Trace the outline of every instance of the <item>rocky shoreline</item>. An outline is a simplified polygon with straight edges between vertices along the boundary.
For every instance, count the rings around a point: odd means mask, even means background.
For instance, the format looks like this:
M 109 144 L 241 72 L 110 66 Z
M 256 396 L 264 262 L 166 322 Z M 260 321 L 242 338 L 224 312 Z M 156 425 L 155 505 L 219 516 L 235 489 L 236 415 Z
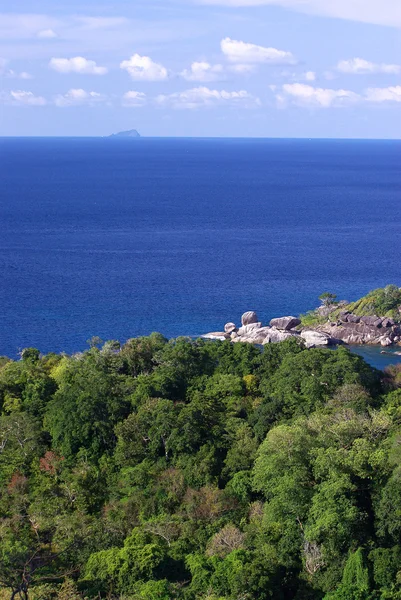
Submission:
M 303 327 L 299 318 L 292 316 L 288 316 L 272 319 L 268 326 L 263 326 L 254 311 L 246 311 L 241 318 L 241 327 L 237 327 L 234 323 L 227 323 L 224 327 L 224 331 L 207 333 L 201 337 L 208 339 L 230 340 L 234 342 L 245 342 L 262 345 L 283 341 L 290 338 L 302 339 L 307 348 L 319 346 L 326 346 L 342 344 L 362 344 L 379 345 L 383 347 L 401 344 L 401 325 L 390 318 L 385 317 L 381 318 L 374 315 L 360 317 L 347 311 L 340 314 L 337 320 L 331 321 L 311 327 Z

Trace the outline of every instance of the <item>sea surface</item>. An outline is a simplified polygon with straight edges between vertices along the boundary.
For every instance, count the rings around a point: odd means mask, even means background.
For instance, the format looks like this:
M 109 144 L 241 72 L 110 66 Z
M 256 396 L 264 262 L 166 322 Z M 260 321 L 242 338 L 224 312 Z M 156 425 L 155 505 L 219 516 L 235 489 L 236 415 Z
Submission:
M 0 147 L 0 354 L 15 356 L 22 347 L 37 346 L 42 352 L 83 350 L 90 336 L 121 340 L 158 330 L 168 337 L 220 330 L 228 320 L 239 323 L 242 312 L 255 309 L 263 323 L 277 316 L 302 313 L 315 307 L 322 291 L 335 292 L 340 299 L 354 300 L 372 289 L 390 283 L 401 285 L 401 141 L 284 140 L 266 139 L 199 139 L 1 138 Z M 373 355 L 385 361 L 376 348 Z

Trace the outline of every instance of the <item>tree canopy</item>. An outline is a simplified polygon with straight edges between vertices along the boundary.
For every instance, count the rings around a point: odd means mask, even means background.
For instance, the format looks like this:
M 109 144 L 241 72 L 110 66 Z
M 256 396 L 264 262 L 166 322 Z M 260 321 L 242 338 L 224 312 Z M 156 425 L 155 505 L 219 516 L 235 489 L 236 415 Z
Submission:
M 34 347 L 24 350 L 19 361 L 0 358 L 0 600 L 169 600 L 265 600 L 382 600 L 401 599 L 401 381 L 396 367 L 380 373 L 346 349 L 307 349 L 294 339 L 260 348 L 251 345 L 180 338 L 168 341 L 158 333 L 125 342 L 91 340 L 90 349 L 76 355 L 42 355 Z M 398 297 L 395 290 L 389 290 L 388 298 Z

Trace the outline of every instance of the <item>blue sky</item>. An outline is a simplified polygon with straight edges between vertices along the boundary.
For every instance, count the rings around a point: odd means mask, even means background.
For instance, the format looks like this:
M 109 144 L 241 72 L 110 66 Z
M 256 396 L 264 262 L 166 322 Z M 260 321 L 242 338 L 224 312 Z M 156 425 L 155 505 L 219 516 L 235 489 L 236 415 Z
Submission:
M 401 138 L 401 1 L 396 0 L 116 0 L 109 2 L 86 0 L 42 0 L 37 3 L 26 0 L 6 4 L 4 0 L 0 17 L 0 135 L 107 135 L 115 131 L 137 128 L 143 136 L 203 136 Z

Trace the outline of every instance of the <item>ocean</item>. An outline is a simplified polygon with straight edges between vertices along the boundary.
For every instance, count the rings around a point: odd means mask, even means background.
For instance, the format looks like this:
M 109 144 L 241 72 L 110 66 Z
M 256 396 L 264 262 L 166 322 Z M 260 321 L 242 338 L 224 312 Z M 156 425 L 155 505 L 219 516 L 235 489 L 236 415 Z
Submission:
M 221 329 L 228 320 L 239 324 L 242 312 L 255 309 L 264 323 L 277 316 L 302 313 L 315 307 L 322 291 L 337 293 L 339 299 L 355 300 L 372 289 L 391 283 L 401 285 L 401 141 L 230 139 L 1 138 L 0 143 L 0 269 L 0 354 L 14 356 L 24 347 L 35 346 L 43 352 L 81 351 L 92 336 L 121 340 L 159 330 L 167 337 L 199 334 Z

